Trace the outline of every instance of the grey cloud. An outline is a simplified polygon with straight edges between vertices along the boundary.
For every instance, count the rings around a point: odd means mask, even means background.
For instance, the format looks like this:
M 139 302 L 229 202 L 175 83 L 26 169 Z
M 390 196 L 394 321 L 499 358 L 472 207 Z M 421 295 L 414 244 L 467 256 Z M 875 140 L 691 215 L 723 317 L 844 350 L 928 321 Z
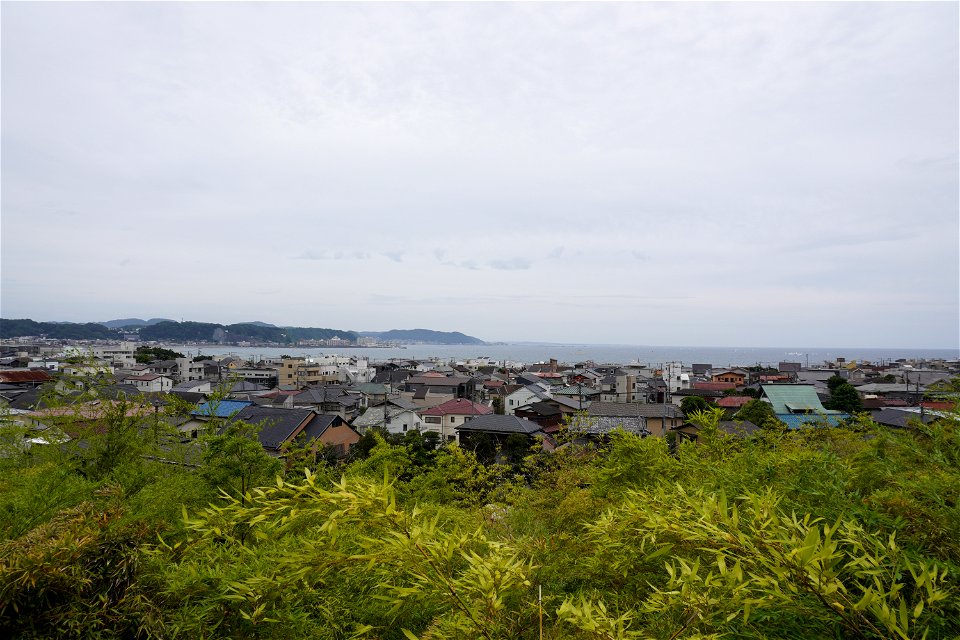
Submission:
M 370 258 L 370 253 L 358 250 L 354 251 L 347 251 L 337 250 L 333 251 L 327 250 L 307 250 L 294 257 L 294 259 L 319 261 L 366 260 Z
M 479 266 L 477 265 L 476 261 L 467 259 L 469 260 L 463 260 L 457 261 L 449 260 L 441 262 L 442 265 L 465 269 L 470 270 L 478 270 Z
M 531 261 L 527 259 L 519 257 L 509 259 L 499 259 L 488 261 L 487 264 L 491 269 L 510 271 L 531 269 Z
M 376 3 L 4 3 L 1 30 L 3 66 L 1 293 L 4 314 L 81 320 L 104 317 L 108 307 L 155 315 L 251 316 L 222 300 L 250 301 L 246 291 L 275 291 L 278 276 L 292 293 L 270 297 L 275 323 L 308 325 L 315 320 L 300 300 L 329 295 L 346 303 L 328 310 L 330 326 L 362 326 L 384 309 L 365 297 L 371 286 L 399 294 L 388 315 L 411 326 L 475 322 L 474 333 L 562 340 L 642 340 L 678 344 L 720 333 L 701 326 L 704 308 L 721 310 L 730 328 L 725 344 L 778 343 L 805 335 L 832 345 L 855 340 L 879 345 L 956 344 L 960 299 L 958 197 L 958 5 L 954 3 L 466 3 L 445 5 Z M 216 267 L 245 277 L 223 284 L 217 302 L 184 288 L 174 273 L 157 267 L 175 246 L 193 268 Z M 848 290 L 820 296 L 840 274 L 880 274 L 884 287 L 866 282 L 850 316 L 878 318 L 876 322 L 820 323 L 854 306 Z M 762 264 L 763 274 L 704 289 L 705 268 Z M 800 299 L 805 313 L 785 313 L 762 334 L 748 329 L 765 308 L 786 308 Z M 922 314 L 888 301 L 909 297 Z M 636 290 L 678 298 L 634 298 Z M 561 314 L 566 320 L 547 326 L 541 319 Z
M 386 252 L 380 252 L 382 256 L 386 257 L 392 261 L 398 263 L 402 262 L 404 251 L 390 251 Z

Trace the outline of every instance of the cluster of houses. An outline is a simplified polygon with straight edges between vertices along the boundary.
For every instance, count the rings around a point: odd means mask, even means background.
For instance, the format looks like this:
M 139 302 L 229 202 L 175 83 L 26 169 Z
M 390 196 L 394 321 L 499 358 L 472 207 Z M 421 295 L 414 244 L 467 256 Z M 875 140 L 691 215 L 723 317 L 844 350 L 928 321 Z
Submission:
M 684 398 L 696 396 L 726 411 L 721 427 L 730 433 L 750 433 L 758 427 L 733 417 L 754 397 L 769 403 L 777 417 L 792 429 L 807 423 L 834 424 L 850 416 L 823 407 L 830 395 L 826 381 L 837 374 L 855 386 L 866 410 L 880 423 L 902 428 L 915 419 L 928 421 L 954 405 L 948 395 L 931 402 L 928 394 L 960 371 L 957 362 L 829 363 L 815 369 L 784 361 L 773 367 L 718 368 L 708 364 L 663 363 L 657 366 L 558 362 L 516 365 L 478 358 L 456 362 L 396 360 L 373 363 L 359 356 L 283 357 L 252 362 L 233 357 L 181 358 L 137 364 L 133 343 L 67 349 L 61 354 L 32 355 L 20 349 L 0 355 L 0 398 L 10 416 L 33 427 L 35 436 L 55 423 L 59 410 L 43 406 L 43 390 L 55 384 L 68 394 L 85 380 L 97 379 L 98 403 L 84 409 L 85 420 L 93 421 L 122 395 L 135 415 L 157 414 L 160 407 L 172 405 L 181 410 L 166 417 L 186 441 L 208 431 L 212 419 L 223 425 L 236 421 L 259 425 L 259 440 L 268 453 L 281 457 L 287 443 L 321 444 L 343 458 L 369 429 L 397 435 L 417 431 L 440 442 L 464 444 L 483 434 L 495 443 L 520 436 L 549 450 L 557 445 L 556 432 L 566 428 L 577 439 L 603 438 L 616 428 L 644 436 L 663 437 L 673 432 L 683 437 L 696 438 L 696 427 L 688 422 L 680 408 Z

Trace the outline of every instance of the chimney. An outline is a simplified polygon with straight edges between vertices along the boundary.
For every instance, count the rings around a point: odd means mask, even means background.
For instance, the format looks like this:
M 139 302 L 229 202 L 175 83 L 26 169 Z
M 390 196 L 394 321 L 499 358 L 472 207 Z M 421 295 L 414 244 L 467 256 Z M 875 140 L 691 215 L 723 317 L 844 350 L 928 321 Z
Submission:
M 550 366 L 550 370 L 552 373 L 556 373 L 557 371 L 558 362 L 556 358 L 551 358 L 549 362 Z

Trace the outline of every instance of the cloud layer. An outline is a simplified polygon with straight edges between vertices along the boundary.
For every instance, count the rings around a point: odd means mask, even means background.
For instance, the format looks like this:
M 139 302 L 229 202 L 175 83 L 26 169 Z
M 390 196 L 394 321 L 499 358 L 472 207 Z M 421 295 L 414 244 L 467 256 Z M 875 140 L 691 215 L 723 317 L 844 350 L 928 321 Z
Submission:
M 712 345 L 958 346 L 958 270 L 958 7 L 955 3 L 665 4 L 14 3 L 5 6 L 2 33 L 2 315 L 61 320 L 162 316 L 229 322 L 241 319 L 362 329 L 422 326 L 462 331 L 488 339 Z

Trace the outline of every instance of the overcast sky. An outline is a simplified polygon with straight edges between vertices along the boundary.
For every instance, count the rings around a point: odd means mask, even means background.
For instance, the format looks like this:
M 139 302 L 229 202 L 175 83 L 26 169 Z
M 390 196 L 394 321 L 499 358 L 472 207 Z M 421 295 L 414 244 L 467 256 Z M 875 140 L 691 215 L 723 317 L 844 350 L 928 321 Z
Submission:
M 419 327 L 461 331 L 484 339 L 663 345 L 957 347 L 960 312 L 958 177 L 958 3 L 646 4 L 6 3 L 2 15 L 2 317 L 81 321 L 158 316 L 227 323 L 242 321 L 366 330 Z

